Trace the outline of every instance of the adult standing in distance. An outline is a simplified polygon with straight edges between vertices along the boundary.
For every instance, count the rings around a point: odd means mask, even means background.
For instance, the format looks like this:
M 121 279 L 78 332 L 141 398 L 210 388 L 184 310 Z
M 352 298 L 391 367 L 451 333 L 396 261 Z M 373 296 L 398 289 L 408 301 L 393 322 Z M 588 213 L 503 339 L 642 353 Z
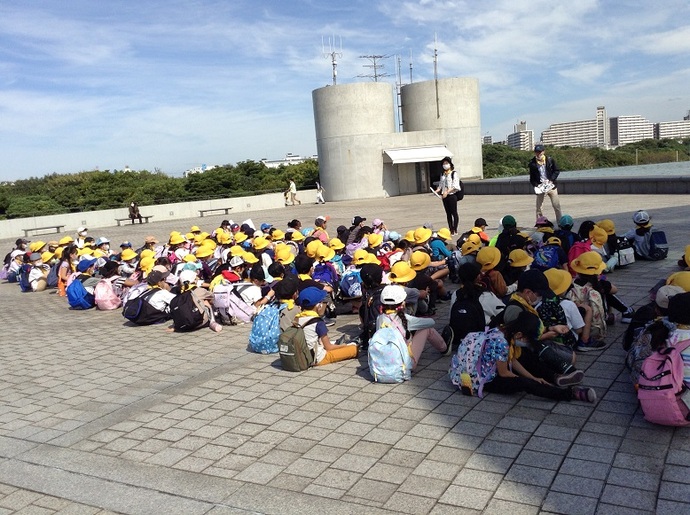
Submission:
M 543 144 L 537 143 L 534 149 L 535 156 L 530 161 L 528 166 L 530 178 L 530 182 L 533 187 L 536 194 L 536 218 L 543 216 L 542 209 L 545 196 L 549 196 L 553 208 L 555 212 L 556 220 L 560 220 L 562 215 L 556 182 L 559 175 L 560 171 L 554 159 L 545 155 L 545 148 Z
M 462 199 L 463 192 L 459 174 L 455 171 L 454 166 L 450 157 L 445 157 L 442 161 L 443 173 L 435 194 L 440 194 L 447 217 L 448 226 L 452 235 L 457 235 L 458 222 L 459 222 L 457 207 L 458 199 Z
M 291 205 L 295 206 L 295 202 L 296 202 L 301 205 L 301 201 L 297 199 L 297 190 L 296 185 L 293 179 L 289 177 L 288 182 L 289 180 L 289 186 L 288 190 L 290 197 Z

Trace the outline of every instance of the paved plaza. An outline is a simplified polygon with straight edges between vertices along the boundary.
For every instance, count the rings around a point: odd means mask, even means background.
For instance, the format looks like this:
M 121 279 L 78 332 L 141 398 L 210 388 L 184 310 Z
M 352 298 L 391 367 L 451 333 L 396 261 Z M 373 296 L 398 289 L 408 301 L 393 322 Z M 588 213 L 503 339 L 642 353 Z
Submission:
M 598 403 L 553 402 L 526 395 L 503 396 L 489 393 L 483 400 L 463 396 L 447 379 L 449 360 L 428 347 L 412 380 L 402 385 L 372 384 L 365 358 L 295 373 L 282 372 L 277 355 L 258 355 L 246 351 L 249 326 L 225 327 L 220 334 L 207 330 L 180 334 L 166 332 L 166 326 L 131 327 L 119 312 L 73 311 L 53 292 L 21 294 L 17 285 L 0 284 L 0 367 L 0 513 L 105 513 L 184 514 L 297 513 L 301 514 L 378 513 L 556 513 L 579 514 L 690 513 L 690 430 L 653 426 L 644 421 L 623 362 L 620 321 L 610 328 L 610 346 L 603 352 L 578 355 L 578 365 L 586 371 L 585 385 L 596 388 Z M 639 263 L 610 275 L 626 302 L 639 306 L 648 301 L 648 288 L 677 269 L 676 263 L 689 239 L 690 198 L 683 196 L 560 196 L 564 210 L 577 220 L 613 218 L 620 234 L 631 226 L 631 213 L 646 208 L 659 228 L 665 229 L 672 248 L 667 261 Z M 282 229 L 294 217 L 308 226 L 318 214 L 331 215 L 330 232 L 356 215 L 381 219 L 401 233 L 429 221 L 438 229 L 446 224 L 441 203 L 429 194 L 394 198 L 310 205 L 260 212 L 234 213 L 234 221 L 270 222 Z M 499 216 L 510 213 L 525 227 L 534 221 L 534 195 L 467 198 L 460 204 L 461 230 L 469 229 L 477 216 L 486 217 L 494 234 Z M 90 230 L 92 237 L 109 236 L 115 248 L 123 239 L 138 244 L 150 233 L 164 241 L 171 230 L 186 232 L 193 223 L 212 231 L 223 216 Z M 340 315 L 332 331 L 356 334 L 358 321 L 355 315 Z M 447 302 L 438 310 L 437 328 L 447 323 Z M 14 242 L 1 241 L 3 256 Z

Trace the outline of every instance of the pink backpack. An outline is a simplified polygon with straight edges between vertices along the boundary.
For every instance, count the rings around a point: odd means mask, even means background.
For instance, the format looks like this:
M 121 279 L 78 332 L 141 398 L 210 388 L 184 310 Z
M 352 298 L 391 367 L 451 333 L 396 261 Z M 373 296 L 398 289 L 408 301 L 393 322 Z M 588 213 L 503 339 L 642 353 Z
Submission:
M 671 347 L 667 347 L 655 352 L 645 359 L 640 372 L 638 390 L 638 399 L 640 403 L 646 420 L 652 423 L 671 426 L 685 426 L 690 425 L 690 410 L 686 404 L 690 404 L 690 392 L 683 382 L 683 376 L 684 368 L 681 353 L 690 346 L 690 340 L 685 340 Z
M 114 278 L 102 279 L 96 284 L 94 289 L 95 301 L 96 307 L 101 310 L 113 310 L 118 308 L 122 305 L 122 301 L 119 296 L 114 292 L 113 283 L 118 277 L 112 277 Z

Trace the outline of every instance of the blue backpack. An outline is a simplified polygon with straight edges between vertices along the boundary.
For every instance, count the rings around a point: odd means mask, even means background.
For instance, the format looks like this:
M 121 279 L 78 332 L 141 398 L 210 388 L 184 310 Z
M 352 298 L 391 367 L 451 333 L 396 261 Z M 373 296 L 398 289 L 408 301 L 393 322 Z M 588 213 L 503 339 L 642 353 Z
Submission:
M 411 379 L 411 375 L 414 364 L 409 352 L 407 344 L 400 331 L 388 323 L 384 323 L 369 339 L 368 360 L 370 372 L 375 382 L 386 383 L 401 383 Z
M 264 354 L 279 353 L 278 342 L 281 333 L 279 320 L 280 312 L 284 305 L 279 306 L 274 302 L 265 306 L 254 318 L 249 336 L 249 349 L 253 352 Z
M 322 283 L 326 283 L 333 286 L 337 283 L 337 277 L 334 271 L 331 267 L 324 263 L 319 263 L 314 267 L 314 271 L 312 275 L 312 279 Z
M 559 268 L 558 247 L 554 245 L 546 245 L 537 249 L 534 255 L 534 260 L 531 267 L 543 271 L 553 268 Z
M 661 260 L 667 258 L 669 249 L 667 239 L 664 231 L 659 231 L 653 230 L 650 234 L 650 257 L 654 260 Z
M 32 292 L 32 288 L 29 279 L 29 275 L 32 267 L 28 264 L 22 264 L 18 276 L 18 281 L 20 288 L 22 292 Z
M 47 286 L 51 288 L 57 287 L 58 283 L 58 270 L 60 265 L 61 264 L 57 263 L 52 266 L 46 278 Z
M 88 292 L 79 278 L 75 278 L 67 288 L 66 291 L 67 298 L 70 308 L 77 310 L 84 310 L 92 308 L 95 306 L 95 299 L 94 295 Z
M 344 297 L 353 298 L 358 298 L 362 296 L 362 291 L 360 271 L 358 270 L 352 270 L 347 272 L 343 277 L 340 284 L 341 295 Z

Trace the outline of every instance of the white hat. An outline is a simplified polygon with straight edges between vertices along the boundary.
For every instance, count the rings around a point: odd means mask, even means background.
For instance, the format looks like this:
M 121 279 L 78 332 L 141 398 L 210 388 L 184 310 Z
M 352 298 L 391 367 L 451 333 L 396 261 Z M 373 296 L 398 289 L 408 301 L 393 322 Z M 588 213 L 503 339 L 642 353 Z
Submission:
M 23 251 L 18 249 L 11 252 L 11 259 L 13 259 L 17 257 L 18 256 L 23 255 L 26 253 Z
M 87 232 L 88 230 L 87 228 L 83 227 L 78 227 L 77 229 L 77 233 Z
M 231 267 L 236 267 L 241 265 L 245 263 L 242 257 L 238 256 L 233 256 L 230 261 L 229 263 Z
M 392 285 L 385 286 L 381 292 L 380 297 L 382 304 L 396 305 L 401 304 L 406 301 L 407 295 L 405 289 L 399 285 L 396 284 Z
M 183 284 L 187 282 L 191 284 L 196 282 L 197 278 L 197 273 L 193 270 L 187 269 L 183 269 L 179 274 L 178 278 L 180 283 Z

